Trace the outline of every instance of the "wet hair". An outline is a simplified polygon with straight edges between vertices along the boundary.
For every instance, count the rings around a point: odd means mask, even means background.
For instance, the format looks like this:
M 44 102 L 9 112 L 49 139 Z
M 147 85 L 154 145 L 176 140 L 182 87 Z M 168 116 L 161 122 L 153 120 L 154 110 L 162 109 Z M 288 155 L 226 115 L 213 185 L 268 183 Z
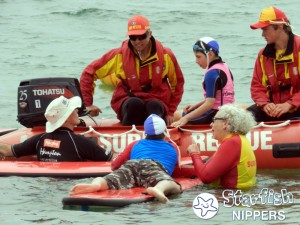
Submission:
M 228 125 L 226 129 L 230 132 L 244 135 L 248 133 L 252 127 L 256 126 L 256 122 L 252 113 L 249 111 L 237 105 L 233 104 L 227 104 L 220 107 L 218 112 L 218 116 L 216 117 L 220 117 L 225 119 L 228 121 Z
M 146 135 L 146 138 L 144 139 L 157 140 L 164 139 L 165 135 L 163 132 L 162 134 L 156 135 Z

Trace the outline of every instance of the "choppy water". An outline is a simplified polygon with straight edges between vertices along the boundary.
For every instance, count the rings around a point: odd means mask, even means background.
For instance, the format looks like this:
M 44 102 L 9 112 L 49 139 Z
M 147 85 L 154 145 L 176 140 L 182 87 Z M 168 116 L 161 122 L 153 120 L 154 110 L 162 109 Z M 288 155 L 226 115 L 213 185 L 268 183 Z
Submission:
M 298 0 L 276 1 L 245 0 L 241 1 L 224 0 L 220 1 L 198 0 L 148 1 L 127 1 L 67 0 L 63 1 L 53 0 L 0 0 L 0 80 L 1 84 L 0 93 L 0 128 L 21 127 L 16 120 L 17 116 L 17 88 L 21 80 L 40 77 L 62 76 L 79 78 L 82 71 L 86 65 L 112 48 L 118 47 L 125 38 L 127 19 L 135 14 L 141 13 L 148 17 L 155 37 L 173 50 L 186 78 L 185 92 L 181 106 L 198 101 L 202 99 L 201 82 L 203 71 L 196 65 L 191 47 L 200 36 L 211 36 L 218 40 L 221 48 L 220 54 L 229 65 L 234 75 L 237 101 L 242 104 L 251 104 L 249 93 L 250 81 L 254 62 L 258 50 L 266 44 L 259 30 L 254 31 L 249 28 L 249 24 L 256 22 L 262 8 L 274 5 L 286 12 L 297 33 L 300 28 Z M 246 221 L 233 221 L 231 212 L 242 209 L 240 207 L 228 208 L 221 205 L 219 212 L 213 219 L 203 221 L 195 215 L 192 209 L 192 201 L 202 191 L 214 194 L 221 200 L 221 191 L 206 186 L 192 189 L 175 198 L 168 204 L 148 203 L 126 207 L 112 212 L 86 212 L 62 210 L 61 199 L 67 194 L 70 187 L 80 181 L 76 180 L 45 178 L 0 177 L 0 224 L 46 224 L 163 224 L 242 224 Z M 290 171 L 259 171 L 257 187 L 248 192 L 256 195 L 263 188 L 269 188 L 279 192 L 283 187 L 295 194 L 294 204 L 278 207 L 260 205 L 251 207 L 250 210 L 284 210 L 286 217 L 285 221 L 266 221 L 256 220 L 255 224 L 298 224 L 300 170 Z M 114 113 L 110 108 L 111 89 L 100 85 L 95 96 L 95 103 L 100 106 L 103 112 L 102 117 L 114 117 Z

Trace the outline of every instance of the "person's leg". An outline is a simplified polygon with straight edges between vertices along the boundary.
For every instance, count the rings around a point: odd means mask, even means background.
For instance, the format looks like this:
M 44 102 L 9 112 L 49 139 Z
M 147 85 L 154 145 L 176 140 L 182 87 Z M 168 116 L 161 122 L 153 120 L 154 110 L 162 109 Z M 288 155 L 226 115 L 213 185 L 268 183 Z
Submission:
M 212 109 L 207 112 L 189 121 L 188 124 L 196 125 L 199 124 L 209 124 L 213 121 L 212 120 L 218 111 L 219 110 L 217 110 Z
M 146 106 L 146 113 L 147 117 L 152 114 L 155 114 L 159 116 L 164 119 L 165 113 L 164 107 L 162 103 L 160 101 L 156 100 L 150 100 L 152 101 L 148 101 L 145 106 Z
M 153 196 L 161 202 L 167 202 L 168 200 L 168 198 L 166 196 L 166 195 L 171 194 L 181 193 L 181 189 L 180 185 L 173 181 L 169 180 L 163 180 L 159 182 L 153 187 L 148 187 L 147 189 L 147 193 Z
M 98 177 L 94 179 L 91 184 L 78 184 L 72 187 L 69 194 L 72 195 L 87 193 L 95 192 L 108 189 L 108 186 L 106 180 L 102 177 Z
M 134 97 L 129 97 L 122 105 L 121 111 L 122 123 L 123 126 L 139 125 L 143 125 L 144 121 L 146 118 L 145 104 L 144 103 L 140 98 Z

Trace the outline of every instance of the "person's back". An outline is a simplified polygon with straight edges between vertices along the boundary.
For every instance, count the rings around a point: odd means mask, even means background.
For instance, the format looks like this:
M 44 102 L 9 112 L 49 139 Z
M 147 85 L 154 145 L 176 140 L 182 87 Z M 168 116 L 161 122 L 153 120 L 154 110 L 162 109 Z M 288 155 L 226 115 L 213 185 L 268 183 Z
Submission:
M 155 140 L 148 139 L 145 139 L 138 141 L 133 147 L 131 151 L 130 159 L 151 159 L 156 161 L 163 165 L 168 171 L 169 174 L 172 174 L 176 165 L 177 161 L 177 153 L 173 145 L 161 139 Z
M 21 143 L 11 145 L 0 143 L 0 154 L 4 156 L 11 156 L 18 157 L 30 155 L 37 155 L 37 160 L 41 161 L 50 162 L 81 161 L 89 160 L 94 161 L 110 161 L 114 153 L 110 152 L 106 153 L 106 151 L 93 141 L 83 136 L 75 134 L 73 131 L 74 127 L 80 123 L 77 108 L 81 107 L 82 103 L 80 97 L 76 96 L 68 99 L 63 96 L 60 96 L 52 101 L 47 107 L 45 114 L 47 120 L 46 127 L 46 132 L 33 136 Z
M 111 165 L 113 172 L 103 177 L 99 177 L 94 179 L 91 184 L 78 184 L 73 187 L 70 192 L 71 195 L 76 194 L 85 193 L 110 189 L 127 189 L 135 187 L 145 187 L 148 194 L 152 195 L 162 202 L 169 201 L 165 194 L 179 193 L 181 190 L 181 186 L 171 176 L 177 161 L 177 157 L 175 148 L 167 142 L 163 141 L 167 127 L 165 121 L 157 115 L 152 114 L 145 120 L 144 125 L 146 139 L 134 142 L 129 145 L 113 160 Z M 169 156 L 164 159 L 162 157 L 165 153 Z M 160 154 L 158 157 L 154 154 Z M 153 155 L 151 151 L 154 151 Z
M 12 145 L 11 149 L 15 157 L 19 157 L 29 155 L 37 155 L 37 160 L 47 162 L 73 162 L 90 160 L 91 161 L 110 161 L 112 158 L 112 153 L 110 152 L 106 154 L 105 150 L 101 148 L 98 144 L 91 140 L 83 136 L 75 134 L 73 131 L 67 128 L 61 127 L 50 133 L 43 133 L 35 136 L 19 144 Z

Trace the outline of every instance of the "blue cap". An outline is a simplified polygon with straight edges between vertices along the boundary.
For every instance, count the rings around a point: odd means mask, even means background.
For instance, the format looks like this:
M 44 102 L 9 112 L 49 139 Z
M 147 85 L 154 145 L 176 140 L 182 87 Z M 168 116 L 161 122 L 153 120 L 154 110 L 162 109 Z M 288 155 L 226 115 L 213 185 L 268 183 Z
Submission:
M 144 129 L 146 134 L 149 135 L 159 135 L 163 133 L 166 129 L 166 124 L 164 120 L 162 118 L 155 114 L 152 114 L 145 120 L 144 125 Z
M 199 39 L 200 45 L 199 44 L 200 50 L 199 48 L 200 52 L 202 48 L 205 52 L 212 51 L 213 51 L 217 53 L 219 52 L 219 45 L 217 41 L 210 37 L 203 37 Z M 194 51 L 199 49 L 195 49 L 195 46 L 198 46 L 198 44 L 194 46 Z M 204 45 L 200 42 L 202 42 L 206 45 L 202 46 Z

